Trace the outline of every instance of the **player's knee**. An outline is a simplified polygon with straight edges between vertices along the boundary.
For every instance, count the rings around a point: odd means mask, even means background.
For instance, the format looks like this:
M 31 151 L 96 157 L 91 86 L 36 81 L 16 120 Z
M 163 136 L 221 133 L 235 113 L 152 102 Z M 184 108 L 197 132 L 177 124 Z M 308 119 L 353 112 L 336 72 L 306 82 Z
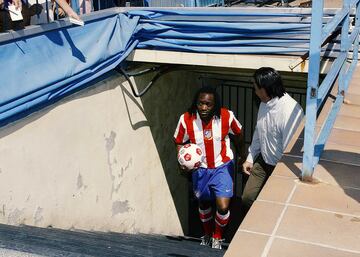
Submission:
M 219 214 L 223 215 L 227 214 L 229 208 L 228 204 L 221 204 L 217 206 L 217 210 Z

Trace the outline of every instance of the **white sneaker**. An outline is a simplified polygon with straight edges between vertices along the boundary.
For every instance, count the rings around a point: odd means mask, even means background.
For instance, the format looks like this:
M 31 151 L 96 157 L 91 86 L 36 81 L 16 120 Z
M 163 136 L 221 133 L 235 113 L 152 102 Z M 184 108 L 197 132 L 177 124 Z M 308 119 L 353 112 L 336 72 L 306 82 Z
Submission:
M 225 240 L 223 239 L 212 238 L 212 248 L 215 249 L 222 249 L 221 243 Z
M 209 246 L 210 246 L 211 240 L 212 239 L 211 236 L 207 235 L 203 235 L 205 236 L 201 237 L 201 241 L 200 245 Z

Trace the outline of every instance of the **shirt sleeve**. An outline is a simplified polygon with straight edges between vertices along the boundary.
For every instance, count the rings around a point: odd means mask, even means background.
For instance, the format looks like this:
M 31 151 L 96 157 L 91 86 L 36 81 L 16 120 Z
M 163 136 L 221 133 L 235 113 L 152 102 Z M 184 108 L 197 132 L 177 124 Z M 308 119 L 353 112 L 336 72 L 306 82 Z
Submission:
M 230 118 L 229 117 L 230 124 L 230 128 L 229 133 L 234 135 L 238 135 L 241 134 L 242 125 L 240 123 L 236 118 L 231 110 L 230 112 L 229 110 Z
M 284 119 L 284 121 L 282 135 L 283 152 L 284 152 L 295 132 L 299 126 L 304 116 L 303 111 L 300 105 L 296 104 L 289 114 Z
M 174 142 L 177 144 L 182 144 L 189 140 L 189 137 L 187 133 L 186 125 L 184 119 L 184 113 L 180 118 L 175 131 L 174 136 Z
M 259 135 L 257 125 L 256 127 L 253 136 L 252 142 L 248 149 L 248 153 L 249 151 L 246 161 L 247 161 L 251 163 L 255 162 L 254 161 L 254 160 L 260 152 L 261 151 Z

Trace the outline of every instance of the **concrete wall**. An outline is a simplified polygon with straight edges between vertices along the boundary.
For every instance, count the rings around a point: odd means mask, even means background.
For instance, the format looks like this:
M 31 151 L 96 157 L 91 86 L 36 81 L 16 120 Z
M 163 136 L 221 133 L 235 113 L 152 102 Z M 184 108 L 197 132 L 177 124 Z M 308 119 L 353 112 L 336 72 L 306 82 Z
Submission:
M 76 228 L 85 230 L 174 234 L 180 235 L 187 231 L 188 191 L 188 183 L 186 178 L 180 175 L 176 165 L 175 149 L 171 139 L 179 116 L 187 107 L 196 89 L 196 76 L 190 72 L 180 71 L 166 74 L 150 89 L 149 93 L 140 99 L 133 97 L 127 83 L 115 71 L 106 75 L 101 82 L 54 105 L 0 130 L 0 223 L 15 225 L 23 224 L 44 227 L 51 226 L 66 229 Z M 143 87 L 153 75 L 149 74 L 136 80 L 139 89 Z

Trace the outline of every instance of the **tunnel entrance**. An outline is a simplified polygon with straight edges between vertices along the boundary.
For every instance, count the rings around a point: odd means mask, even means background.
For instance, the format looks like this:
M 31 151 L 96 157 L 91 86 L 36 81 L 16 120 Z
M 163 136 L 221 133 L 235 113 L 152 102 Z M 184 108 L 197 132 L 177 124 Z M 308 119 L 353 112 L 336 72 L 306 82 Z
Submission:
M 193 94 L 199 87 L 206 86 L 210 86 L 215 87 L 221 98 L 223 106 L 233 111 L 235 115 L 242 125 L 245 139 L 246 147 L 250 145 L 255 126 L 259 103 L 254 94 L 252 80 L 252 75 L 255 69 L 233 69 L 225 67 L 213 67 L 189 65 L 170 65 L 166 68 L 171 71 L 165 74 L 154 83 L 149 91 L 149 96 L 143 95 L 142 100 L 146 111 L 146 106 L 150 104 L 150 99 L 155 99 L 155 95 L 160 92 L 164 93 L 163 85 L 170 87 L 174 82 L 178 86 L 182 86 L 184 91 L 187 91 L 187 98 L 176 95 L 173 99 L 166 97 L 163 102 L 158 100 L 157 104 L 160 106 L 164 104 L 166 106 L 166 102 L 177 102 L 180 107 L 176 115 L 176 122 L 182 112 L 186 111 L 192 98 Z M 173 171 L 166 171 L 169 162 L 168 158 L 172 158 L 174 163 L 176 160 L 175 155 L 168 155 L 163 151 L 164 137 L 163 136 L 154 138 L 160 157 L 163 161 L 163 166 L 167 175 L 169 185 L 172 196 L 176 203 L 182 196 L 187 195 L 186 206 L 187 211 L 183 220 L 182 225 L 187 236 L 199 238 L 203 235 L 202 228 L 198 215 L 198 202 L 193 194 L 191 180 L 190 176 L 187 177 L 187 193 L 175 191 L 175 176 Z M 246 181 L 247 177 L 238 170 L 233 176 L 235 193 L 231 205 L 231 212 L 232 218 L 225 233 L 226 241 L 230 242 L 243 218 L 241 211 L 241 197 L 243 186 Z M 306 93 L 306 73 L 300 73 L 279 71 L 282 76 L 284 85 L 288 93 L 305 109 Z M 134 78 L 138 93 L 147 87 L 147 82 L 143 81 L 139 78 Z M 131 63 L 130 67 L 134 64 L 137 70 L 146 69 L 150 67 L 158 66 L 158 64 Z M 162 120 L 161 127 L 169 128 L 168 133 L 172 134 L 176 124 L 170 124 L 170 121 Z M 146 117 L 150 119 L 150 123 L 154 124 L 155 120 L 151 122 L 154 110 Z M 147 75 L 149 80 L 157 75 Z M 153 127 L 152 130 L 157 132 L 157 128 Z M 171 167 L 177 169 L 175 165 Z M 168 137 L 170 141 L 172 137 Z

